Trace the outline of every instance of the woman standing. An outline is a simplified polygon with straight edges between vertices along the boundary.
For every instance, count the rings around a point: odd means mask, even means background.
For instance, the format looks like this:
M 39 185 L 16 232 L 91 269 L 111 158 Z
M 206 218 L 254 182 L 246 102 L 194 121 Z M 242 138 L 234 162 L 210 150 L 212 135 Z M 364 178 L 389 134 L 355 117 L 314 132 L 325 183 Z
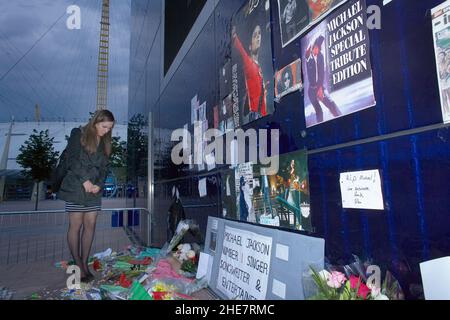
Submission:
M 88 261 L 95 230 L 97 215 L 97 211 L 101 209 L 102 190 L 108 171 L 108 164 L 111 153 L 112 130 L 115 120 L 113 114 L 107 110 L 98 110 L 84 127 L 73 129 L 68 142 L 67 150 L 68 171 L 62 182 L 59 194 L 60 198 L 66 201 L 66 211 L 69 215 L 69 227 L 67 237 L 69 248 L 76 265 L 80 268 L 81 281 L 86 282 L 94 278 L 88 267 Z

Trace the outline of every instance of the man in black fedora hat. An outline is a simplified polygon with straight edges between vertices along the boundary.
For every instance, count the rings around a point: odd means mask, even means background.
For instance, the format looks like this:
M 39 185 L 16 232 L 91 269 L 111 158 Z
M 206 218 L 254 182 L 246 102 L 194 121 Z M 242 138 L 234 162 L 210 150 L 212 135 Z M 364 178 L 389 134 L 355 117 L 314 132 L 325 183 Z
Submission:
M 310 45 L 306 51 L 305 55 L 307 70 L 307 74 L 309 82 L 308 96 L 315 110 L 317 123 L 323 122 L 323 111 L 320 102 L 322 102 L 329 110 L 334 117 L 339 117 L 341 113 L 336 104 L 332 99 L 324 87 L 325 65 L 324 57 L 321 51 L 321 47 L 325 39 L 321 34 L 314 42 L 313 46 Z

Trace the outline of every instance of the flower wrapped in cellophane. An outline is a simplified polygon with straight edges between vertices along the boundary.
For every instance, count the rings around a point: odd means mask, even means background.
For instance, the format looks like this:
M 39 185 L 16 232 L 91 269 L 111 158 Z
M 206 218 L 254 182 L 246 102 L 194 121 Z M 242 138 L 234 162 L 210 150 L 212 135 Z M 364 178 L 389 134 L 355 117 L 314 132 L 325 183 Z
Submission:
M 341 266 L 335 266 L 330 264 L 326 264 L 325 268 L 318 271 L 316 267 L 310 266 L 310 270 L 303 277 L 305 299 L 316 300 L 397 300 L 404 299 L 404 295 L 398 282 L 388 269 L 384 274 L 384 281 L 382 277 L 381 267 L 367 263 L 362 263 L 356 255 L 353 263 Z

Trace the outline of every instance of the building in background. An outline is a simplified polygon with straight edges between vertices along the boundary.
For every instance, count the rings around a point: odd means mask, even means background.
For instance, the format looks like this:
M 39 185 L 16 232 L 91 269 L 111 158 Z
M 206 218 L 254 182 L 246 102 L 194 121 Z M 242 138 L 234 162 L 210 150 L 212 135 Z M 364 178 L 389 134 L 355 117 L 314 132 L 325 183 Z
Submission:
M 54 138 L 54 145 L 55 151 L 62 152 L 67 144 L 66 137 L 70 136 L 71 131 L 73 128 L 85 125 L 85 122 L 37 122 L 33 121 L 27 122 L 16 122 L 12 121 L 11 123 L 0 123 L 0 142 L 2 156 L 7 157 L 6 166 L 0 170 L 0 178 L 4 179 L 3 195 L 3 200 L 30 200 L 33 194 L 33 189 L 34 183 L 30 179 L 23 176 L 21 172 L 22 170 L 21 166 L 16 162 L 16 158 L 19 153 L 20 148 L 33 132 L 33 130 L 41 131 L 49 130 L 49 136 Z M 127 141 L 127 126 L 123 124 L 116 124 L 113 130 L 113 136 L 117 136 L 123 141 Z M 41 183 L 41 189 L 39 193 L 43 197 L 45 196 L 44 183 Z M 7 143 L 10 127 L 11 129 L 11 134 L 9 143 Z

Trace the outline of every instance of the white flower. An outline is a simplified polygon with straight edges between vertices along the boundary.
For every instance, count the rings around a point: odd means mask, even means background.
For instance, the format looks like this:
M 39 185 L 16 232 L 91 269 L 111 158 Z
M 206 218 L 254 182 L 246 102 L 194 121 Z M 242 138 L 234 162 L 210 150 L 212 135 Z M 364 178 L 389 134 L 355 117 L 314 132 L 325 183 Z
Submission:
M 331 273 L 326 270 L 323 270 L 318 273 L 320 277 L 323 281 L 328 281 L 331 277 Z
M 186 255 L 188 259 L 189 258 L 190 259 L 194 258 L 196 254 L 195 255 L 195 251 L 191 250 L 189 250 Z
M 191 245 L 187 243 L 185 245 L 184 243 L 181 250 L 182 252 L 186 252 L 190 250 L 191 250 Z

